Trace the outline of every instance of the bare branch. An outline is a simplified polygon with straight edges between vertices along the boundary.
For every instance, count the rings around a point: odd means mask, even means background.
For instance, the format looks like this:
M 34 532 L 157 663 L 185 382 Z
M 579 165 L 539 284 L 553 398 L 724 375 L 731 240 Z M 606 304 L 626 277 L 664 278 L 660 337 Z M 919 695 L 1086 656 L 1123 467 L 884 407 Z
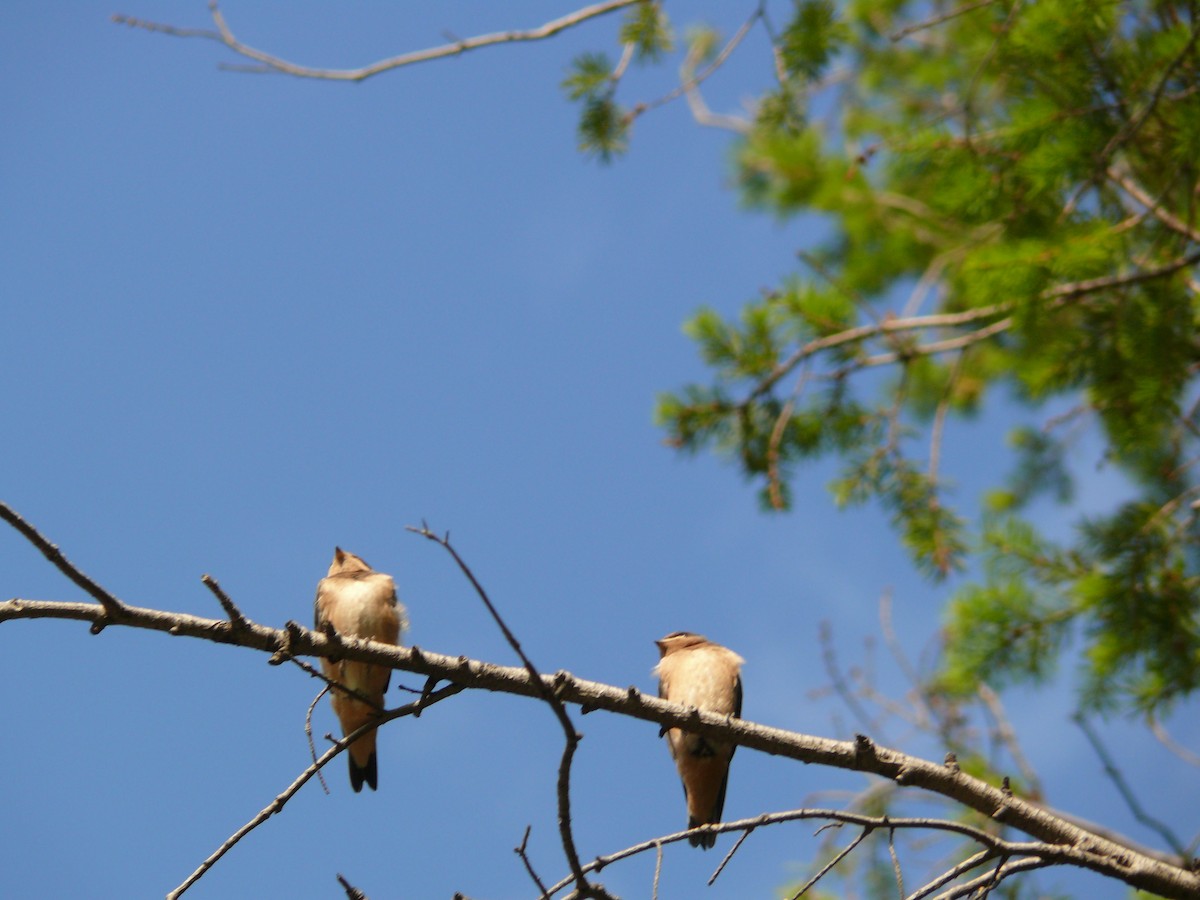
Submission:
M 318 703 L 328 691 L 328 686 L 324 686 L 314 698 L 307 710 L 305 720 L 305 733 L 310 752 L 310 757 L 315 764 L 317 757 L 312 732 L 312 715 Z M 317 771 L 317 777 L 326 796 L 330 795 L 330 791 L 321 771 Z
M 362 891 L 350 883 L 341 873 L 337 873 L 337 879 L 339 883 L 343 888 L 347 896 L 348 900 L 368 900 L 367 895 Z
M 1098 735 L 1084 716 L 1079 713 L 1072 718 L 1088 740 L 1101 762 L 1105 773 L 1116 789 L 1137 821 L 1159 834 L 1170 848 L 1181 857 L 1187 853 L 1184 845 L 1164 823 L 1147 813 L 1134 794 L 1132 789 L 1117 766 Z
M 754 830 L 753 828 L 747 828 L 738 839 L 722 860 L 707 882 L 707 886 L 711 887 L 728 864 L 741 846 Z
M 531 826 L 527 825 L 521 842 L 518 847 L 514 848 L 514 852 L 518 855 L 524 865 L 527 872 L 539 890 L 541 900 L 546 900 L 549 896 L 544 884 L 534 869 L 526 851 L 529 837 L 531 832 Z
M 1034 803 L 950 767 L 881 747 L 862 735 L 854 742 L 838 741 L 778 729 L 660 700 L 632 687 L 625 689 L 579 679 L 562 670 L 551 677 L 537 675 L 532 665 L 516 668 L 359 639 L 336 639 L 290 622 L 281 630 L 254 623 L 236 629 L 232 622 L 121 604 L 116 624 L 239 646 L 285 658 L 300 656 L 336 657 L 401 669 L 451 682 L 446 688 L 381 717 L 370 728 L 470 687 L 538 698 L 557 706 L 572 703 L 674 727 L 752 749 L 810 763 L 875 774 L 900 786 L 927 789 L 1054 847 L 1055 859 L 1094 870 L 1164 897 L 1189 898 L 1200 895 L 1200 874 L 1190 870 L 1183 860 L 1165 861 L 1076 825 Z M 0 624 L 10 620 L 50 618 L 109 623 L 109 613 L 103 604 L 16 599 L 0 602 Z M 36 545 L 49 543 L 24 521 L 21 533 Z M 754 819 L 735 827 L 711 825 L 717 832 L 748 827 Z M 334 745 L 343 746 L 358 735 L 357 731 Z M 273 803 L 261 816 L 265 818 L 279 808 Z M 559 776 L 570 763 L 569 755 L 565 753 Z M 600 886 L 588 886 L 595 896 L 602 896 Z M 564 710 L 565 730 L 574 734 Z M 560 822 L 561 828 L 569 838 L 569 823 Z M 311 767 L 303 777 L 306 781 L 317 768 Z
M 888 39 L 893 42 L 897 42 L 916 32 L 936 26 L 957 17 L 992 4 L 996 0 L 977 0 L 977 2 L 966 4 L 943 13 L 905 27 L 891 34 Z
M 836 855 L 792 896 L 791 900 L 797 900 L 802 896 L 851 852 L 871 833 L 873 827 L 865 827 L 851 843 Z
M 1038 858 L 1026 858 L 1007 863 L 1004 856 L 995 870 L 938 895 L 934 900 L 956 900 L 961 897 L 985 896 L 985 894 L 975 895 L 976 891 L 984 890 L 988 892 L 1008 876 L 1019 872 L 1032 870 L 1045 867 L 1052 864 L 1046 860 Z
M 1191 241 L 1200 242 L 1200 232 L 1162 207 L 1161 201 L 1152 197 L 1134 180 L 1130 174 L 1115 167 L 1109 167 L 1106 172 L 1109 179 L 1113 181 L 1157 219 L 1173 231 L 1186 237 Z
M 58 547 L 41 535 L 36 529 L 5 503 L 0 502 L 0 518 L 9 523 L 31 543 L 61 572 L 70 580 L 99 602 L 108 616 L 115 617 L 123 612 L 124 604 L 81 571 L 62 554 Z M 98 634 L 107 623 L 104 618 L 93 620 L 92 634 Z
M 1183 746 L 1174 740 L 1157 718 L 1151 717 L 1149 721 L 1149 726 L 1153 734 L 1165 748 L 1189 765 L 1200 767 L 1200 755 Z
M 500 615 L 481 584 L 450 543 L 448 534 L 440 537 L 423 524 L 420 528 L 407 526 L 406 530 L 424 537 L 440 545 L 448 552 L 470 583 L 500 629 L 506 640 L 519 657 L 532 682 L 538 685 L 541 697 L 552 709 L 564 732 L 565 742 L 559 766 L 557 782 L 558 820 L 561 842 L 573 875 L 582 895 L 603 898 L 608 896 L 601 885 L 591 885 L 586 880 L 575 844 L 571 822 L 570 781 L 572 760 L 582 736 L 577 732 L 562 700 L 558 693 L 559 687 L 570 674 L 560 671 L 554 677 L 552 685 L 548 686 Z
M 244 628 L 248 626 L 249 621 L 232 600 L 222 589 L 217 581 L 206 573 L 201 579 L 202 583 L 214 594 L 229 618 L 232 625 L 236 628 Z
M 677 727 L 755 750 L 810 763 L 875 774 L 902 786 L 929 790 L 1048 844 L 1072 850 L 1062 861 L 1094 870 L 1165 897 L 1189 899 L 1200 893 L 1200 874 L 1189 871 L 1183 861 L 1156 858 L 1074 824 L 1034 803 L 1012 795 L 958 770 L 871 743 L 832 740 L 778 729 L 664 701 L 633 688 L 622 688 L 579 679 L 564 672 L 535 682 L 524 668 L 501 666 L 461 656 L 452 657 L 413 647 L 400 647 L 355 639 L 336 646 L 323 634 L 296 626 L 289 638 L 286 631 L 255 624 L 251 629 L 235 632 L 228 621 L 126 606 L 119 625 L 236 645 L 272 654 L 288 640 L 293 656 L 331 656 L 373 663 L 445 680 L 452 683 L 431 697 L 468 688 L 496 691 L 541 699 L 545 690 L 556 690 L 560 700 L 652 722 L 661 727 Z M 16 599 L 0 602 L 0 624 L 8 620 L 50 618 L 92 622 L 105 617 L 103 607 L 89 603 Z M 720 832 L 734 830 L 760 820 L 749 820 L 736 827 L 708 826 Z
M 1071 823 L 1020 797 L 1007 796 L 998 788 L 948 766 L 914 757 L 869 742 L 838 741 L 787 731 L 666 702 L 632 688 L 624 689 L 576 678 L 564 672 L 534 681 L 524 668 L 505 667 L 463 657 L 451 657 L 412 647 L 400 647 L 355 639 L 337 647 L 323 634 L 296 626 L 293 634 L 259 625 L 235 633 L 228 621 L 126 606 L 119 624 L 271 652 L 290 640 L 291 654 L 340 657 L 438 677 L 453 683 L 431 696 L 431 700 L 469 687 L 542 699 L 545 690 L 555 690 L 560 700 L 648 721 L 667 727 L 678 727 L 748 748 L 806 762 L 877 774 L 902 786 L 922 788 L 948 798 L 1019 831 L 1064 850 L 1064 863 L 1089 868 L 1165 897 L 1192 898 L 1200 891 L 1200 874 L 1189 871 L 1181 859 L 1169 862 L 1147 855 Z M 0 621 L 47 618 L 95 621 L 106 615 L 98 604 L 16 599 L 0 602 Z M 728 824 L 711 826 L 719 832 L 746 827 L 757 819 L 732 827 Z
M 201 38 L 221 43 L 235 53 L 259 63 L 257 68 L 238 67 L 238 71 L 259 72 L 278 72 L 296 77 L 338 81 L 360 82 L 370 77 L 406 66 L 452 56 L 483 47 L 509 43 L 534 41 L 548 38 L 591 19 L 634 4 L 641 0 L 612 0 L 588 6 L 529 30 L 497 32 L 460 40 L 423 50 L 402 54 L 355 69 L 328 69 L 303 66 L 246 45 L 235 37 L 215 1 L 208 4 L 217 30 L 175 27 L 120 14 L 114 15 L 112 21 L 151 32 L 184 38 Z
M 243 838 L 273 815 L 281 811 L 290 799 L 322 768 L 363 734 L 393 719 L 413 714 L 420 703 L 414 702 L 386 713 L 380 718 L 366 723 L 333 744 L 321 757 L 308 767 L 282 792 L 257 814 L 229 837 L 190 875 L 176 888 L 167 894 L 167 900 L 176 900 L 201 878 L 205 873 Z M 428 703 L 434 703 L 461 692 L 463 686 L 449 685 L 429 698 Z
M 975 690 L 994 721 L 996 738 L 1002 743 L 1017 766 L 1030 792 L 1039 798 L 1043 793 L 1038 775 L 1021 748 L 1015 731 L 998 696 L 986 683 L 980 682 Z

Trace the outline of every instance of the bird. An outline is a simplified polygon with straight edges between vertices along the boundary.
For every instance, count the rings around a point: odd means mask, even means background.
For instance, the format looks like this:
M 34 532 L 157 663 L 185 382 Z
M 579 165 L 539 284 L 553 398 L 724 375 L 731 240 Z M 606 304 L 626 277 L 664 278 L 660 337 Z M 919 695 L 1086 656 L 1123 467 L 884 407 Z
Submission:
M 659 678 L 659 696 L 667 701 L 740 718 L 742 705 L 741 656 L 699 634 L 681 631 L 672 633 L 655 642 L 662 656 L 653 671 Z M 687 805 L 689 829 L 721 822 L 730 763 L 737 745 L 677 728 L 666 729 L 667 744 L 681 778 Z M 710 831 L 688 835 L 689 843 L 707 850 L 716 844 L 716 834 Z
M 398 601 L 393 577 L 376 572 L 360 557 L 336 547 L 327 576 L 318 582 L 315 603 L 315 628 L 321 632 L 330 626 L 340 637 L 370 639 L 381 643 L 399 644 L 401 633 L 407 624 L 405 609 Z M 377 717 L 384 706 L 384 697 L 390 682 L 391 669 L 377 664 L 321 658 L 324 675 L 336 684 L 331 688 L 331 702 L 345 736 Z M 376 730 L 372 729 L 359 737 L 348 749 L 350 782 L 355 793 L 360 792 L 364 783 L 377 790 Z M 343 686 L 365 699 L 359 699 L 337 686 Z

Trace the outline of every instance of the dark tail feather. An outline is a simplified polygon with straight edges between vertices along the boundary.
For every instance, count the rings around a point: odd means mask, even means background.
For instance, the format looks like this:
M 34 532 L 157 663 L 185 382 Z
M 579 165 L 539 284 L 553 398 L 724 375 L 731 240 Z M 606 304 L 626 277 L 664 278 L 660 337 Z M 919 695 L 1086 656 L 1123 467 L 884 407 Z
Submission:
M 360 767 L 356 764 L 352 756 L 348 754 L 350 778 L 353 790 L 357 793 L 361 791 L 364 782 L 373 790 L 377 790 L 377 762 L 376 755 L 373 751 L 365 766 Z
M 715 846 L 717 836 L 716 832 L 709 831 L 689 835 L 688 840 L 690 845 L 694 847 L 700 847 L 706 850 Z M 693 817 L 689 817 L 688 828 L 693 829 L 707 823 L 703 823 Z

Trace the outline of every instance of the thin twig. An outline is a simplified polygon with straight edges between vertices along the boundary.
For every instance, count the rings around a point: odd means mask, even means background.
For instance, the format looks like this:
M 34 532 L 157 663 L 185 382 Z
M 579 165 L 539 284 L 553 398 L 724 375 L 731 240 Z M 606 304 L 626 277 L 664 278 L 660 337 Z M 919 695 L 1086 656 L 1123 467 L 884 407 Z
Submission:
M 1117 766 L 1098 735 L 1084 716 L 1077 713 L 1072 719 L 1085 735 L 1101 762 L 1105 773 L 1116 788 L 1137 821 L 1158 833 L 1172 850 L 1181 857 L 1186 855 L 1185 846 L 1165 823 L 1146 812 L 1134 794 L 1132 789 Z
M 936 890 L 995 857 L 995 852 L 989 849 L 977 853 L 944 872 L 936 878 L 908 896 L 907 900 L 921 900 Z
M 537 669 L 523 650 L 519 642 L 500 615 L 481 584 L 450 543 L 448 533 L 443 536 L 435 534 L 423 523 L 421 527 L 406 526 L 406 530 L 422 536 L 442 546 L 450 555 L 473 587 L 512 649 L 516 652 L 529 676 L 540 688 L 541 696 L 551 708 L 564 732 L 565 742 L 557 777 L 558 820 L 561 843 L 579 891 L 593 894 L 598 897 L 605 896 L 602 886 L 589 884 L 586 879 L 574 840 L 571 820 L 570 787 L 571 766 L 575 752 L 582 736 L 577 732 L 562 700 L 555 692 L 566 672 L 558 672 L 555 677 L 555 688 L 548 687 Z
M 661 873 L 663 858 L 663 850 L 661 842 L 655 842 L 656 856 L 656 861 L 652 887 L 652 900 L 658 900 L 658 891 Z
M 226 593 L 222 589 L 219 584 L 211 575 L 206 574 L 201 577 L 202 582 L 214 594 L 235 628 L 245 628 L 249 627 L 250 622 Z
M 527 825 L 520 845 L 513 850 L 519 857 L 523 863 L 527 872 L 537 887 L 540 892 L 540 899 L 545 900 L 549 897 L 544 884 L 534 869 L 526 851 L 528 841 L 531 831 L 531 825 Z
M 899 900 L 905 900 L 905 896 L 902 872 L 899 859 L 895 847 L 895 828 L 889 828 L 888 835 L 888 848 L 892 863 L 898 889 Z
M 960 376 L 965 352 L 960 352 L 955 359 L 943 396 L 939 399 L 931 429 L 930 449 L 928 469 L 928 477 L 932 483 L 936 483 L 938 476 L 944 427 L 946 418 L 955 386 Z
M 748 827 L 741 835 L 730 850 L 727 853 L 709 879 L 706 885 L 711 887 L 745 840 L 750 836 L 754 829 Z
M 1174 740 L 1157 718 L 1150 716 L 1148 723 L 1151 731 L 1154 735 L 1165 748 L 1189 765 L 1200 767 L 1200 756 Z
M 281 811 L 287 803 L 317 772 L 349 746 L 360 736 L 390 720 L 412 714 L 417 706 L 415 702 L 383 714 L 380 720 L 366 723 L 333 744 L 321 757 L 308 767 L 282 792 L 257 814 L 231 835 L 190 875 L 176 888 L 167 894 L 167 900 L 176 900 L 201 878 L 205 873 L 243 838 L 273 815 Z M 460 692 L 463 688 L 458 685 L 449 685 L 430 698 L 429 703 L 434 703 Z
M 29 523 L 7 504 L 0 502 L 0 517 L 7 522 L 19 532 L 31 543 L 64 575 L 100 603 L 108 617 L 117 618 L 124 610 L 124 604 L 109 592 L 94 581 L 68 560 L 57 547 L 42 535 Z M 97 635 L 104 625 L 99 621 L 93 622 L 92 633 Z
M 977 0 L 977 2 L 966 4 L 922 21 L 905 27 L 891 34 L 888 39 L 893 42 L 897 42 L 914 33 L 943 23 L 957 17 L 992 4 L 996 0 Z
M 975 892 L 985 888 L 989 890 L 999 884 L 1004 878 L 1017 873 L 1046 867 L 1052 864 L 1044 859 L 1034 858 L 1027 858 L 1004 863 L 993 871 L 949 890 L 938 895 L 934 900 L 956 900 L 960 898 L 974 896 Z
M 341 873 L 337 873 L 337 879 L 339 883 L 343 888 L 347 896 L 348 900 L 368 900 L 367 894 L 351 884 Z
M 882 740 L 887 742 L 879 722 L 873 719 L 859 702 L 857 697 L 849 686 L 839 665 L 833 645 L 832 629 L 828 621 L 820 622 L 818 634 L 822 652 L 822 658 L 827 673 L 836 692 L 864 729 L 880 735 Z
M 796 892 L 790 900 L 797 900 L 802 896 L 851 852 L 872 832 L 873 827 L 865 827 L 848 846 L 841 851 Z
M 239 67 L 238 71 L 281 73 L 297 77 L 339 81 L 359 82 L 378 74 L 406 66 L 452 56 L 487 46 L 544 39 L 594 18 L 634 4 L 642 0 L 607 0 L 575 11 L 530 30 L 498 32 L 460 40 L 428 49 L 406 53 L 354 69 L 330 69 L 302 66 L 244 44 L 234 36 L 216 2 L 210 2 L 209 8 L 218 31 L 193 28 L 180 28 L 120 14 L 111 17 L 115 23 L 181 38 L 201 38 L 221 43 L 233 52 L 258 62 L 262 68 Z
M 1042 794 L 1042 787 L 1036 771 L 1022 750 L 1016 732 L 1008 718 L 999 696 L 985 682 L 980 682 L 975 690 L 994 721 L 996 738 L 1003 745 L 1018 768 L 1024 780 L 1029 794 L 1039 798 Z
M 1128 194 L 1167 227 L 1194 242 L 1200 242 L 1200 231 L 1178 218 L 1162 207 L 1161 200 L 1152 197 L 1126 172 L 1110 166 L 1106 171 L 1108 178 L 1118 184 Z
M 312 715 L 318 703 L 329 690 L 328 685 L 322 687 L 321 691 L 317 694 L 309 706 L 305 718 L 305 731 L 310 752 L 310 756 L 314 764 L 317 760 L 315 749 L 315 744 L 312 734 Z M 319 781 L 326 795 L 331 794 L 328 786 L 323 777 L 323 773 L 318 770 L 317 775 Z

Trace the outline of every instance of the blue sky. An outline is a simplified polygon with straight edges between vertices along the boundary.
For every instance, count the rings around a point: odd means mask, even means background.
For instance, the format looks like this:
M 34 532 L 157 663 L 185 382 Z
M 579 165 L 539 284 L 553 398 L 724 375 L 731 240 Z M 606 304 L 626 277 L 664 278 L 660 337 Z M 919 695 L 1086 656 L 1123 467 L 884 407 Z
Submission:
M 539 668 L 651 690 L 656 638 L 677 629 L 700 631 L 746 657 L 746 716 L 763 723 L 844 738 L 855 727 L 842 707 L 810 694 L 826 684 L 816 629 L 828 620 L 845 665 L 861 660 L 883 590 L 893 590 L 898 631 L 914 657 L 931 641 L 947 590 L 917 578 L 877 510 L 835 511 L 823 487 L 834 469 L 817 465 L 798 483 L 795 514 L 762 515 L 752 489 L 716 459 L 676 457 L 651 422 L 655 394 L 706 374 L 679 326 L 702 303 L 729 312 L 796 268 L 795 251 L 820 238 L 812 220 L 776 221 L 741 209 L 731 181 L 729 134 L 696 126 L 683 106 L 668 106 L 638 121 L 629 158 L 602 168 L 575 151 L 575 113 L 557 86 L 576 52 L 614 47 L 615 17 L 538 44 L 490 49 L 348 85 L 221 72 L 222 48 L 116 27 L 111 12 L 207 28 L 204 2 L 84 1 L 0 4 L 0 197 L 4 449 L 3 497 L 118 597 L 135 604 L 220 616 L 199 576 L 211 572 L 251 618 L 273 625 L 310 619 L 314 589 L 338 544 L 395 576 L 412 621 L 411 643 L 508 664 L 514 657 L 447 555 L 403 528 L 423 520 L 450 533 Z M 115 627 L 94 638 L 80 624 L 40 621 L 0 627 L 3 711 L 0 893 L 12 896 L 156 896 L 170 889 L 307 765 L 303 715 L 318 686 L 294 667 L 269 668 L 261 654 Z M 313 783 L 208 873 L 188 896 L 338 897 L 337 871 L 374 897 L 528 898 L 534 891 L 512 850 L 530 823 L 533 860 L 547 881 L 565 874 L 553 819 L 558 727 L 545 707 L 513 697 L 471 693 L 381 734 L 379 793 L 351 795 L 341 759 L 329 769 L 330 797 Z M 572 8 L 563 4 L 229 3 L 222 8 L 241 39 L 312 65 L 353 66 L 457 36 L 538 24 Z M 651 725 L 597 715 L 578 720 L 585 737 L 575 769 L 576 840 L 589 858 L 683 826 L 683 801 L 668 754 Z M 1008 694 L 1011 713 L 1054 804 L 1152 842 L 1129 818 L 1068 715 L 1071 696 L 1059 690 Z M 702 886 L 721 856 L 675 846 L 666 853 L 660 896 L 763 897 L 800 873 L 815 851 L 809 825 L 756 833 L 711 890 Z M 733 818 L 800 806 L 819 792 L 860 788 L 863 780 L 741 751 L 735 761 L 726 813 Z M 1128 722 L 1112 722 L 1105 732 L 1146 804 L 1190 838 L 1198 777 Z M 952 430 L 946 464 L 968 506 L 1004 459 L 998 449 L 1011 409 Z M 0 594 L 74 600 L 81 596 L 14 532 L 0 538 Z M 733 111 L 771 76 L 758 34 L 708 90 L 713 107 Z M 601 880 L 626 897 L 650 896 L 652 857 L 607 869 Z M 704 17 L 729 35 L 749 9 L 685 3 L 671 12 L 681 24 Z M 671 88 L 672 65 L 635 76 L 639 100 Z M 1125 896 L 1090 876 L 1051 878 L 1095 897 Z M 1084 497 L 1101 505 L 1121 487 L 1099 474 Z M 936 758 L 941 750 L 892 727 L 892 742 Z M 1200 745 L 1195 715 L 1171 723 L 1178 740 Z M 326 702 L 317 713 L 317 736 L 336 727 Z

